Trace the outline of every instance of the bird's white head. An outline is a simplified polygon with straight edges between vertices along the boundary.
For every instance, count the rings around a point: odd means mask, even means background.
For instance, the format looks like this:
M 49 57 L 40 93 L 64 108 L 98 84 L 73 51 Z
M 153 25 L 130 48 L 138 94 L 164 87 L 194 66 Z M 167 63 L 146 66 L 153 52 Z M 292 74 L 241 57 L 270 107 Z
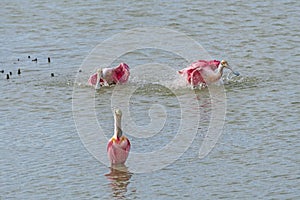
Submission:
M 97 71 L 97 74 L 100 75 L 98 76 L 102 78 L 103 76 L 103 69 L 101 68 L 100 67 Z
M 226 60 L 222 60 L 220 63 L 221 67 L 224 68 L 224 67 L 230 69 L 234 75 L 235 74 L 237 76 L 241 75 L 238 73 L 240 72 L 236 72 L 231 68 Z
M 229 67 L 228 62 L 225 60 L 223 60 L 220 62 L 221 66 L 225 67 Z
M 95 87 L 96 90 L 99 90 L 101 87 L 100 81 L 102 77 L 103 79 L 103 72 L 102 68 L 99 68 L 97 71 L 97 79 Z
M 121 117 L 122 115 L 122 111 L 119 109 L 115 109 L 114 111 L 115 115 Z

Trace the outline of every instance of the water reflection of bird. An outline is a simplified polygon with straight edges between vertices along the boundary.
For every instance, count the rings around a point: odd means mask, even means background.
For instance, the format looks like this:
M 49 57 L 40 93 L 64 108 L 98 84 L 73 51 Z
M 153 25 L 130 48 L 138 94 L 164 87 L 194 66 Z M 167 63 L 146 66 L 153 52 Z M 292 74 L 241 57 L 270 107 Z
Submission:
M 122 114 L 121 110 L 115 108 L 114 113 L 114 134 L 112 138 L 109 141 L 107 145 L 107 151 L 109 160 L 112 165 L 124 164 L 126 162 L 130 149 L 131 144 L 130 143 L 129 139 L 125 136 L 123 134 L 121 127 L 121 120 Z
M 130 73 L 129 70 L 129 66 L 125 63 L 120 63 L 119 66 L 118 66 L 114 68 L 102 68 L 98 69 L 96 73 L 90 76 L 90 77 L 88 81 L 89 85 L 94 86 L 95 86 L 95 89 L 99 89 L 104 85 L 120 84 L 125 83 L 128 81 Z
M 226 68 L 230 69 L 235 75 L 239 76 L 239 73 L 234 71 L 233 70 L 225 60 L 220 61 L 214 60 L 210 60 L 208 61 L 204 60 L 200 60 L 193 63 L 188 67 L 178 71 L 178 73 L 186 78 L 188 83 L 192 85 L 193 87 L 198 86 L 206 86 L 209 84 L 214 83 L 220 80 L 223 74 L 223 69 Z
M 128 170 L 128 169 L 125 165 L 119 164 L 121 165 L 116 165 L 111 167 L 110 170 L 111 170 L 110 173 L 105 175 L 110 182 L 111 182 L 110 185 L 112 187 L 113 193 L 113 197 L 116 198 L 126 199 L 127 187 L 130 182 L 130 179 L 132 175 Z

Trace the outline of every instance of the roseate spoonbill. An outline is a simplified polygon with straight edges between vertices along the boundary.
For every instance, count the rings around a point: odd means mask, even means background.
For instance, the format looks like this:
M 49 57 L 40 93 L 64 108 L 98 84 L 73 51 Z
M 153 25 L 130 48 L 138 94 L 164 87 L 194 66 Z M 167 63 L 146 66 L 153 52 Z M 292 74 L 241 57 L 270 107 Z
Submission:
M 129 140 L 126 136 L 122 135 L 121 122 L 122 113 L 121 110 L 117 109 L 115 110 L 114 111 L 114 134 L 112 138 L 109 141 L 107 145 L 107 151 L 109 160 L 112 165 L 121 165 L 125 163 L 127 159 L 130 149 L 131 144 Z
M 95 86 L 95 89 L 100 89 L 101 86 L 106 85 L 119 84 L 126 83 L 128 80 L 130 74 L 129 70 L 129 66 L 125 63 L 120 63 L 119 66 L 112 68 L 102 68 L 98 69 L 96 73 L 90 76 L 90 77 L 88 81 L 89 85 L 94 86 Z
M 204 60 L 200 60 L 193 63 L 188 67 L 178 71 L 179 74 L 186 77 L 188 83 L 192 85 L 192 87 L 200 85 L 201 86 L 206 86 L 209 84 L 217 82 L 222 77 L 223 73 L 223 69 L 226 68 L 230 69 L 236 76 L 239 76 L 239 73 L 234 71 L 233 70 L 225 60 L 220 61 L 216 60 L 210 60 L 208 61 Z

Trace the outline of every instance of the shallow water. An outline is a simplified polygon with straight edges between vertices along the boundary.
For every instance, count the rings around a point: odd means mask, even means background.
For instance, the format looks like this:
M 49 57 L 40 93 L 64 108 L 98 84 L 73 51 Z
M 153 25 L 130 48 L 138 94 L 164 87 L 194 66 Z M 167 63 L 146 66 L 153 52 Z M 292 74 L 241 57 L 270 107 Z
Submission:
M 299 47 L 299 1 L 246 2 L 241 1 L 179 2 L 109 2 L 54 1 L 50 3 L 43 1 L 4 1 L 0 3 L 1 21 L 0 70 L 5 70 L 0 75 L 1 96 L 0 107 L 1 160 L 0 199 L 7 199 L 209 199 L 300 199 L 299 150 L 299 119 L 300 97 L 298 76 L 300 71 L 296 64 L 300 62 Z M 84 65 L 90 61 L 85 60 L 97 45 L 118 33 L 136 28 L 154 26 L 182 33 L 202 45 L 213 59 L 226 59 L 233 68 L 241 73 L 240 77 L 224 74 L 224 89 L 226 98 L 225 119 L 220 119 L 221 134 L 211 152 L 203 158 L 199 159 L 199 151 L 205 140 L 213 119 L 214 105 L 213 88 L 193 91 L 174 73 L 192 61 L 176 54 L 181 52 L 197 57 L 197 52 L 189 48 L 189 43 L 182 43 L 170 36 L 170 41 L 164 40 L 160 45 L 175 48 L 173 52 L 152 47 L 134 50 L 118 57 L 111 62 L 112 67 L 122 61 L 128 63 L 132 72 L 128 85 L 104 88 L 97 92 L 85 84 L 89 74 L 99 65 L 106 65 L 96 59 L 96 65 Z M 116 106 L 124 106 L 123 128 L 133 145 L 126 168 L 121 171 L 110 170 L 107 165 L 105 143 L 112 133 L 112 109 Z M 106 52 L 110 53 L 134 44 L 148 44 L 156 38 L 147 37 L 145 41 L 133 41 L 128 38 L 128 45 L 112 48 Z M 163 149 L 176 142 L 172 151 Z M 12 75 L 6 81 L 6 74 L 11 71 Z M 180 135 L 182 124 L 186 131 Z M 17 68 L 21 68 L 21 75 L 17 75 Z M 98 139 L 102 132 L 104 140 Z M 127 89 L 132 93 L 121 93 Z M 145 36 L 152 36 L 150 31 Z M 51 64 L 46 60 L 51 57 Z M 83 115 L 76 119 L 78 113 Z M 91 123 L 95 126 L 84 126 Z

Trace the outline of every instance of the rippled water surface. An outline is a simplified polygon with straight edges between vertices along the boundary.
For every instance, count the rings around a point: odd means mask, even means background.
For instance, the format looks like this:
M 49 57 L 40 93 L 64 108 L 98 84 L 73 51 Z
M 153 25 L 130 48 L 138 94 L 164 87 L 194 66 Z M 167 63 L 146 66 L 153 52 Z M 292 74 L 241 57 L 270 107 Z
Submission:
M 107 1 L 42 1 L 1 0 L 0 5 L 0 42 L 0 75 L 0 139 L 0 199 L 219 199 L 300 199 L 299 124 L 300 114 L 299 69 L 297 65 L 300 61 L 299 16 L 300 2 L 294 0 L 282 1 L 178 1 L 172 2 L 148 1 L 115 2 Z M 224 88 L 226 99 L 223 115 L 214 116 L 214 102 L 221 100 L 213 97 L 213 88 L 192 91 L 175 72 L 192 61 L 180 56 L 177 52 L 196 53 L 185 43 L 179 43 L 170 36 L 170 41 L 165 40 L 160 43 L 174 47 L 174 51 L 170 52 L 152 47 L 133 50 L 116 58 L 111 65 L 121 62 L 128 63 L 132 71 L 128 85 L 117 87 L 108 87 L 96 92 L 85 83 L 95 66 L 85 67 L 89 53 L 100 43 L 119 33 L 142 27 L 155 31 L 155 27 L 180 33 L 201 45 L 213 59 L 225 59 L 242 75 L 236 78 L 226 72 L 223 84 L 216 87 Z M 110 169 L 107 164 L 106 143 L 113 131 L 112 107 L 117 106 L 124 108 L 123 127 L 132 144 L 131 154 L 125 168 L 120 171 Z M 214 119 L 220 120 L 220 136 L 211 152 L 203 158 L 199 159 L 199 151 Z M 126 41 L 128 45 L 141 44 L 154 40 L 148 30 L 146 40 Z M 181 127 L 185 127 L 183 139 L 179 139 Z M 106 52 L 113 52 L 119 49 L 117 45 Z M 8 81 L 5 75 L 13 72 Z M 121 93 L 129 88 L 131 93 Z M 21 75 L 16 74 L 20 67 Z M 150 155 L 145 158 L 138 155 Z M 99 140 L 102 133 L 104 140 Z M 101 59 L 97 65 L 102 66 Z M 150 161 L 156 165 L 148 165 Z

